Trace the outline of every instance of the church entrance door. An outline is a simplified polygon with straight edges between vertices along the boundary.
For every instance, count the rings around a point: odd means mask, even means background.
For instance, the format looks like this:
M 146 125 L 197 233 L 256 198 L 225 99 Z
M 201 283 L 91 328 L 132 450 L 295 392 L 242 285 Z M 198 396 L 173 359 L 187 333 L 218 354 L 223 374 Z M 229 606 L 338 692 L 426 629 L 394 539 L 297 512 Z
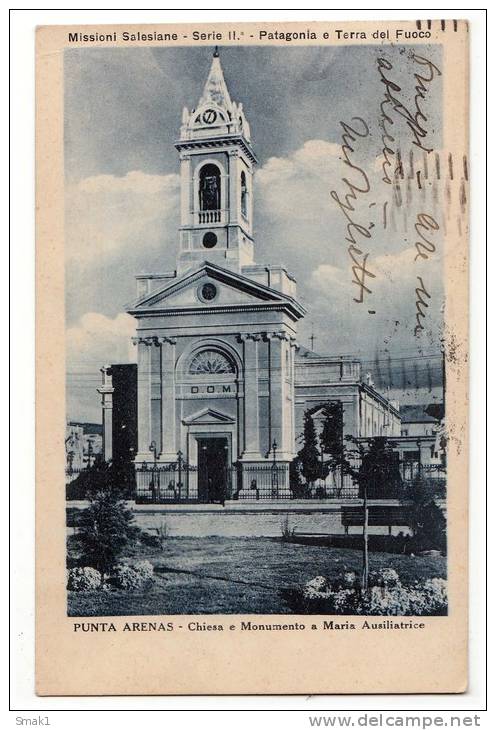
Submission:
M 208 503 L 219 502 L 223 504 L 226 496 L 228 469 L 228 443 L 227 438 L 198 438 L 198 497 L 199 501 Z

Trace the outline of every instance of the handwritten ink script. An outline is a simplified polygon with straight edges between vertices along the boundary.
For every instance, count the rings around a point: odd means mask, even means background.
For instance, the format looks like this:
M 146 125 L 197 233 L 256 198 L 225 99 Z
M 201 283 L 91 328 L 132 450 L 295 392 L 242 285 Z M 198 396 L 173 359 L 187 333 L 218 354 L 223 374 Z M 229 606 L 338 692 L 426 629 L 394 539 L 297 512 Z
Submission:
M 429 305 L 427 300 L 432 298 L 427 290 L 421 276 L 417 276 L 417 285 L 415 289 L 416 299 L 415 303 L 416 309 L 416 314 L 415 318 L 416 324 L 414 328 L 414 334 L 418 335 L 421 330 L 425 329 L 424 325 L 421 320 L 425 319 L 426 315 L 426 311 Z
M 399 97 L 394 95 L 402 91 L 402 87 L 396 82 L 386 76 L 386 72 L 393 71 L 393 64 L 388 59 L 381 57 L 377 59 L 377 65 L 381 82 L 385 87 L 384 98 L 380 105 L 381 115 L 379 126 L 383 132 L 384 154 L 383 170 L 385 174 L 384 182 L 390 185 L 392 181 L 384 169 L 391 166 L 389 155 L 394 154 L 394 150 L 389 146 L 395 139 L 391 132 L 386 131 L 386 125 L 391 128 L 395 122 L 394 118 L 389 114 L 394 112 L 405 120 L 407 125 L 413 136 L 412 144 L 420 149 L 430 153 L 434 149 L 422 143 L 428 134 L 428 119 L 423 106 L 432 81 L 437 76 L 441 76 L 441 71 L 429 60 L 416 54 L 412 54 L 413 61 L 427 69 L 424 73 L 414 73 L 414 78 L 416 83 L 413 104 L 413 110 L 408 108 Z
M 374 265 L 374 258 L 384 254 L 379 247 L 408 244 L 412 246 L 412 284 L 415 292 L 413 317 L 415 335 L 425 329 L 427 313 L 432 295 L 426 288 L 425 266 L 434 258 L 439 246 L 438 236 L 440 229 L 434 206 L 430 206 L 419 167 L 436 147 L 435 121 L 433 117 L 434 103 L 439 97 L 440 89 L 436 82 L 443 75 L 440 69 L 426 53 L 405 52 L 404 48 L 396 58 L 386 51 L 375 57 L 375 66 L 381 91 L 377 103 L 377 120 L 374 126 L 366 115 L 354 116 L 348 121 L 340 121 L 341 147 L 340 161 L 345 167 L 338 187 L 330 192 L 331 199 L 345 218 L 345 240 L 351 269 L 354 303 L 363 304 L 373 292 L 373 281 L 378 275 Z M 372 233 L 375 225 L 371 210 L 374 206 L 376 215 L 381 215 L 381 236 Z M 404 232 L 400 236 L 397 223 L 387 231 L 392 216 L 400 214 Z M 408 172 L 403 169 L 402 155 L 410 163 Z M 415 211 L 416 200 L 422 201 Z M 390 250 L 393 255 L 402 251 Z
M 361 238 L 370 239 L 372 224 L 367 225 L 354 219 L 358 197 L 370 193 L 370 184 L 368 175 L 363 168 L 353 162 L 354 144 L 360 139 L 369 138 L 370 132 L 367 123 L 360 117 L 353 117 L 350 124 L 340 121 L 343 132 L 341 149 L 343 154 L 343 161 L 350 171 L 351 180 L 347 177 L 340 178 L 346 192 L 340 195 L 335 189 L 329 194 L 346 218 L 346 234 L 345 239 L 348 244 L 348 254 L 351 261 L 352 283 L 358 287 L 358 294 L 353 300 L 358 303 L 363 303 L 365 293 L 370 294 L 371 290 L 367 284 L 368 278 L 375 278 L 375 274 L 367 267 L 369 252 L 364 252 L 363 244 L 359 244 Z

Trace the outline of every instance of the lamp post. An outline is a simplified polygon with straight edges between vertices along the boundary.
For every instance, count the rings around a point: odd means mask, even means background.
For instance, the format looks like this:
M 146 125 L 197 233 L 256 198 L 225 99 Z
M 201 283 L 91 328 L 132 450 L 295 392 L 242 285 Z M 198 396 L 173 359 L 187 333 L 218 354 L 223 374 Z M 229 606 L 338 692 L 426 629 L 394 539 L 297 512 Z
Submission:
M 363 561 L 362 584 L 362 589 L 364 592 L 368 591 L 369 583 L 369 562 L 368 547 L 369 517 L 368 494 L 368 487 L 367 480 L 364 481 L 363 504 L 364 517 L 363 530 Z
M 157 467 L 158 455 L 156 442 L 153 440 L 150 444 L 149 449 L 153 454 L 153 460 L 152 477 L 150 485 L 152 490 L 152 496 L 153 500 L 157 500 L 157 485 L 156 481 Z
M 225 505 L 226 496 L 229 500 L 231 497 L 231 493 L 230 474 L 228 458 L 229 454 L 229 447 L 225 444 L 223 448 L 224 449 L 225 457 L 223 461 L 224 467 L 224 482 L 222 486 L 222 493 L 220 494 L 220 498 L 222 506 L 226 506 Z
M 178 497 L 181 501 L 182 479 L 182 472 L 184 464 L 183 454 L 181 450 L 178 450 L 177 454 L 178 460 L 177 458 L 178 474 Z
M 321 475 L 323 494 L 325 498 L 327 496 L 326 491 L 326 478 L 324 474 L 324 446 L 321 442 L 320 450 L 321 466 Z
M 271 447 L 273 457 L 272 468 L 271 491 L 271 497 L 278 497 L 278 481 L 277 468 L 276 457 L 277 443 L 275 439 L 274 440 Z

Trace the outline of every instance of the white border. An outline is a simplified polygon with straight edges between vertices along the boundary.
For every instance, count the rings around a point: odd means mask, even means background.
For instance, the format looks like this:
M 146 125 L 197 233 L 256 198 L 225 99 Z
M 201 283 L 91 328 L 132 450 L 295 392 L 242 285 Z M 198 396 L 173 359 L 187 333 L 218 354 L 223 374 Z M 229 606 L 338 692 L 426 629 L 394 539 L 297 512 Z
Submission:
M 309 726 L 307 714 L 388 711 L 481 710 L 484 704 L 484 680 L 482 662 L 484 654 L 484 525 L 485 351 L 484 329 L 485 315 L 484 288 L 485 192 L 485 120 L 482 112 L 485 96 L 485 22 L 483 10 L 417 8 L 413 10 L 384 9 L 376 10 L 231 9 L 131 10 L 127 9 L 91 10 L 79 9 L 23 10 L 21 5 L 11 15 L 12 69 L 12 280 L 12 424 L 12 534 L 13 626 L 12 706 L 16 715 L 28 716 L 49 713 L 51 724 L 76 729 L 90 723 L 118 722 L 123 728 L 132 727 L 139 717 L 134 713 L 93 714 L 49 711 L 85 709 L 102 710 L 186 710 L 284 710 L 289 712 L 231 716 L 231 712 L 193 713 L 188 718 L 192 724 L 232 727 L 233 720 L 241 730 L 255 722 L 264 724 L 284 723 L 285 728 Z M 34 31 L 35 25 L 112 23 L 312 20 L 404 20 L 424 18 L 467 18 L 471 24 L 471 345 L 471 538 L 470 689 L 465 695 L 292 697 L 220 698 L 141 697 L 137 698 L 39 698 L 33 692 L 34 602 L 33 587 L 34 559 L 34 168 Z M 148 723 L 186 722 L 182 711 L 180 716 L 147 714 L 142 717 Z M 7 68 L 6 43 L 4 38 L 1 50 Z M 0 290 L 5 298 L 7 281 Z M 7 266 L 0 268 L 5 280 Z

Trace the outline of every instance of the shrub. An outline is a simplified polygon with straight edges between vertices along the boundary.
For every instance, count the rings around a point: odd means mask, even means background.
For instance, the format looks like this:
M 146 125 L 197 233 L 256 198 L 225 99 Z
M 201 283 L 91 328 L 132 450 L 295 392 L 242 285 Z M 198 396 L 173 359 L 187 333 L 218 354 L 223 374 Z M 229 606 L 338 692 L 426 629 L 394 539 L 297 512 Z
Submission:
M 119 463 L 112 463 L 104 462 L 101 458 L 97 458 L 92 466 L 83 470 L 70 482 L 66 486 L 66 500 L 77 500 L 90 499 L 102 490 L 112 489 L 118 493 L 121 499 L 133 499 L 135 494 L 135 475 L 134 464 L 129 462 Z
M 332 587 L 328 579 L 322 576 L 317 576 L 306 583 L 303 592 L 303 597 L 309 600 L 318 599 L 328 599 L 332 594 Z
M 166 549 L 165 548 L 165 544 L 170 534 L 169 526 L 165 518 L 162 518 L 159 523 L 157 527 L 157 534 L 158 542 L 162 550 Z
M 394 569 L 388 568 L 384 568 L 380 570 L 372 572 L 369 577 L 369 584 L 372 586 L 378 586 L 382 588 L 392 589 L 400 585 L 400 579 L 398 573 Z
M 115 567 L 114 572 L 112 577 L 112 581 L 117 588 L 128 591 L 139 590 L 152 580 L 153 576 L 153 566 L 148 560 L 139 561 L 132 565 L 125 563 L 119 564 Z
M 79 536 L 84 559 L 103 574 L 110 573 L 124 549 L 137 541 L 139 530 L 132 524 L 134 517 L 133 513 L 117 495 L 114 490 L 109 489 L 98 492 L 91 500 L 90 505 L 83 513 Z
M 69 570 L 68 573 L 67 589 L 73 591 L 86 591 L 95 590 L 101 587 L 102 583 L 102 577 L 99 571 L 94 568 L 86 566 L 88 567 L 76 567 Z
M 128 564 L 120 564 L 115 566 L 112 577 L 112 581 L 117 588 L 128 591 L 136 590 L 142 587 L 144 581 L 140 575 Z
M 424 602 L 430 615 L 442 615 L 446 610 L 448 602 L 447 581 L 441 578 L 433 578 L 425 581 L 423 587 Z
M 343 587 L 356 587 L 359 583 L 359 579 L 355 571 L 346 571 L 343 575 L 342 581 L 343 583 Z
M 135 562 L 132 566 L 137 573 L 142 576 L 144 580 L 150 580 L 153 578 L 154 570 L 153 564 L 147 560 L 142 560 Z
M 440 550 L 444 555 L 446 551 L 446 520 L 443 510 L 436 502 L 428 479 L 421 476 L 414 481 L 410 487 L 408 496 L 413 500 L 413 506 L 411 516 L 411 527 L 413 534 L 413 548 L 416 553 L 428 550 Z
M 446 615 L 448 602 L 446 579 L 435 578 L 417 582 L 410 586 L 402 585 L 398 575 L 393 569 L 385 568 L 370 575 L 371 584 L 367 592 L 360 589 L 358 577 L 353 571 L 345 572 L 332 582 L 323 576 L 318 576 L 307 582 L 302 590 L 290 593 L 289 598 L 295 610 L 310 613 L 377 615 L 420 615 Z
M 286 514 L 284 519 L 281 522 L 281 533 L 283 540 L 290 540 L 294 535 L 294 528 L 290 528 L 289 515 L 290 514 Z
M 434 549 L 446 554 L 446 519 L 442 509 L 432 500 L 424 504 L 416 505 L 413 512 L 412 519 L 412 527 L 414 534 L 414 546 L 416 552 Z

